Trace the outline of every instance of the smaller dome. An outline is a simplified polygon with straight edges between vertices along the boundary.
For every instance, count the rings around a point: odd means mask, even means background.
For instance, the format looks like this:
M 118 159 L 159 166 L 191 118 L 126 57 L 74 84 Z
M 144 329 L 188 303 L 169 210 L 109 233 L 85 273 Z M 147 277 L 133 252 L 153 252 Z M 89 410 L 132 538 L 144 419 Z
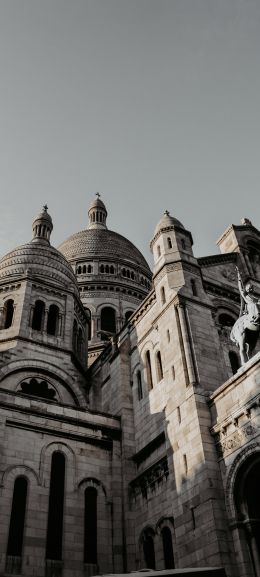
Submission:
M 50 215 L 47 211 L 48 208 L 47 205 L 44 205 L 41 211 L 35 218 L 32 224 L 33 235 L 32 242 L 40 242 L 38 241 L 44 242 L 48 244 L 53 227 L 52 219 Z
M 105 229 L 107 228 L 106 224 L 107 212 L 105 205 L 100 198 L 100 194 L 96 192 L 96 197 L 92 202 L 89 208 L 88 213 L 89 220 L 88 229 Z
M 173 218 L 167 210 L 166 210 L 157 225 L 155 229 L 154 236 L 156 236 L 159 232 L 161 230 L 168 227 L 177 226 L 184 229 L 184 227 L 181 222 L 174 217 Z
M 96 193 L 96 199 L 95 197 L 89 207 L 89 211 L 90 210 L 94 208 L 101 208 L 107 212 L 106 209 L 105 205 L 101 199 L 99 193 Z

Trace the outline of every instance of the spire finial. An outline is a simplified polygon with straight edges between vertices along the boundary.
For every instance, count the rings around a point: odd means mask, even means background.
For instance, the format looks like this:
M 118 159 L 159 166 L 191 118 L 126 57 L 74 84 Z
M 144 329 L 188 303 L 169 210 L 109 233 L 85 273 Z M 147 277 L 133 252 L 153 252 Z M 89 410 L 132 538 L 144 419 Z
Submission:
M 52 221 L 51 217 L 47 211 L 48 207 L 46 203 L 42 209 L 38 216 L 34 219 L 32 227 L 33 229 L 33 237 L 32 242 L 44 242 L 49 244 L 50 237 L 53 227 Z
M 165 210 L 164 214 L 167 216 L 169 216 L 169 214 L 170 214 L 168 210 Z
M 107 228 L 106 224 L 107 212 L 106 208 L 103 202 L 100 197 L 101 196 L 99 192 L 95 192 L 95 197 L 90 206 L 88 211 L 89 221 L 88 228 L 102 229 L 106 229 Z

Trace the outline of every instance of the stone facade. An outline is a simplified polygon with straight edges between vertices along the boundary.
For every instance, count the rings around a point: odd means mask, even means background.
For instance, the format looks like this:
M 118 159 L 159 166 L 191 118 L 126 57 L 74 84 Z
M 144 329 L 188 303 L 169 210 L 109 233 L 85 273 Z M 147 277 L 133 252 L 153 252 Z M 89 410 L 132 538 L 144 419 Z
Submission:
M 238 351 L 230 338 L 230 329 L 239 315 L 240 303 L 235 266 L 239 267 L 244 281 L 252 280 L 259 295 L 260 289 L 260 233 L 246 218 L 240 226 L 231 225 L 218 241 L 221 254 L 195 259 L 191 232 L 166 212 L 157 226 L 151 244 L 154 259 L 153 286 L 148 265 L 133 244 L 106 228 L 106 207 L 98 197 L 89 208 L 89 228 L 65 241 L 60 248 L 63 254 L 50 246 L 51 221 L 46 207 L 34 221 L 32 242 L 16 249 L 0 261 L 0 339 L 1 473 L 0 574 L 77 577 L 103 573 L 132 571 L 144 567 L 156 568 L 222 566 L 229 577 L 260 577 L 260 512 L 258 495 L 260 478 L 259 394 L 260 372 L 260 348 L 256 347 L 255 356 L 241 368 Z M 104 323 L 109 342 L 102 339 L 102 310 L 107 307 L 114 308 L 116 334 Z M 121 254 L 109 252 L 104 237 L 122 245 Z M 91 335 L 88 340 L 89 309 L 92 313 Z M 88 343 L 90 350 L 89 369 L 86 362 Z M 127 311 L 132 313 L 129 319 L 124 316 Z

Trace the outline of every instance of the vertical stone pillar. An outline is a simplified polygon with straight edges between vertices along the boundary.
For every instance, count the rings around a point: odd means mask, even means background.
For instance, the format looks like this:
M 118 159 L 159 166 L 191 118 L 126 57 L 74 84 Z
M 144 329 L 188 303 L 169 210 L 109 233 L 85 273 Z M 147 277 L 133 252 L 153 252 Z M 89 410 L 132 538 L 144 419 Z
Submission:
M 197 381 L 195 372 L 193 359 L 190 340 L 188 329 L 186 316 L 185 311 L 185 304 L 179 303 L 177 307 L 179 316 L 180 326 L 182 337 L 184 351 L 186 362 L 188 377 L 189 384 L 195 385 Z
M 41 326 L 42 324 L 41 328 L 41 331 L 46 332 L 47 332 L 47 326 L 49 310 L 47 309 L 45 309 L 45 310 L 42 321 Z

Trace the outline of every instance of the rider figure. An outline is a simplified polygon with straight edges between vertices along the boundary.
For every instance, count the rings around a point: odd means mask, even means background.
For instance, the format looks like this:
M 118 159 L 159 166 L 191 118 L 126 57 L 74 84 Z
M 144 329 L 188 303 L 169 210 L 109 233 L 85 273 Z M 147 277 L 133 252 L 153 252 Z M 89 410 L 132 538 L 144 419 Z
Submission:
M 244 289 L 243 287 L 241 277 L 238 269 L 237 268 L 238 280 L 238 285 L 241 296 L 244 302 L 244 309 L 242 314 L 247 314 L 251 322 L 258 324 L 260 319 L 260 302 L 258 298 L 254 296 L 254 290 L 252 285 L 249 281 L 246 285 Z
M 230 334 L 230 338 L 239 347 L 241 360 L 243 366 L 249 359 L 255 347 L 257 338 L 260 330 L 260 300 L 254 295 L 253 285 L 249 282 L 244 288 L 238 268 L 236 266 L 238 278 L 238 286 L 241 297 L 241 306 L 240 315 L 233 327 Z

